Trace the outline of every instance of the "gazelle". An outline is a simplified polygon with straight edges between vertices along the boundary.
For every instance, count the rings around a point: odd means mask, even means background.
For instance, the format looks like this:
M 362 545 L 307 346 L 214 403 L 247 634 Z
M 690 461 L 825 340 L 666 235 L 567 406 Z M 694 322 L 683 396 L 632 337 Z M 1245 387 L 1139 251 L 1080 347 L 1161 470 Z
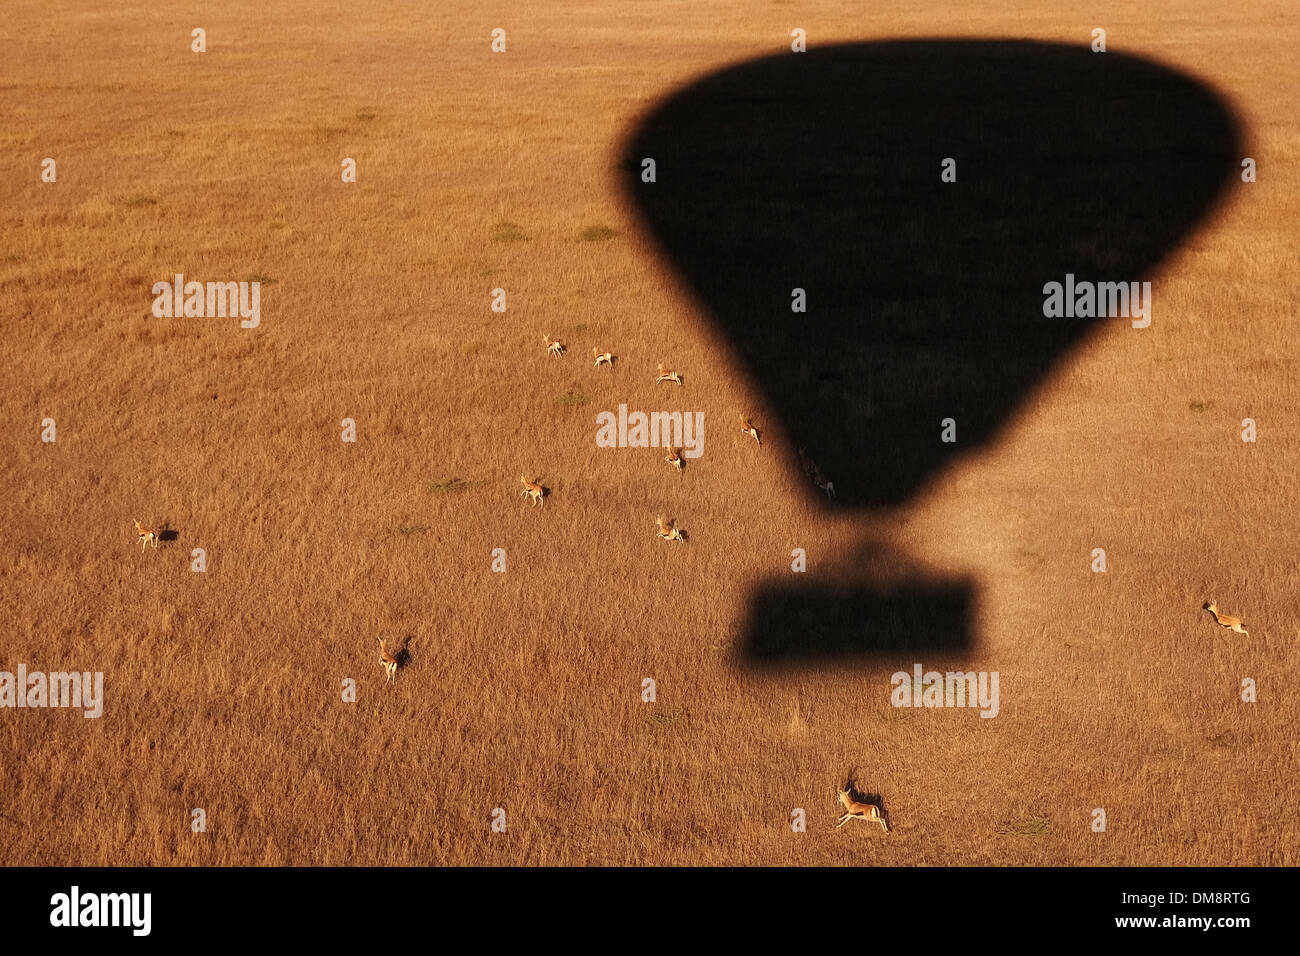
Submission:
M 381 654 L 379 662 L 385 670 L 387 677 L 387 682 L 394 682 L 398 666 L 398 660 L 386 649 L 386 642 L 382 637 L 379 641 Z
M 611 352 L 600 352 L 593 346 L 592 353 L 595 359 L 595 363 L 594 367 L 598 367 L 602 364 L 608 364 L 612 369 L 612 361 L 614 357 Z
M 801 446 L 798 450 L 798 455 L 801 469 L 807 476 L 811 477 L 818 467 L 806 452 L 806 446 Z
M 684 384 L 680 375 L 674 370 L 666 369 L 663 363 L 658 363 L 658 374 L 656 380 L 656 384 L 666 381 L 674 382 L 679 385 Z
M 868 821 L 878 822 L 887 834 L 890 829 L 888 823 L 883 814 L 881 807 L 875 804 L 860 802 L 853 798 L 852 784 L 850 782 L 847 789 L 838 791 L 839 799 L 846 811 L 839 819 L 835 828 L 842 826 L 851 819 L 861 819 Z
M 833 483 L 818 466 L 814 462 L 812 474 L 812 479 L 817 487 L 826 493 L 829 501 L 836 496 Z
M 679 473 L 683 471 L 685 466 L 685 462 L 681 455 L 682 449 L 677 447 L 673 447 L 669 449 L 669 453 L 664 460 L 671 464 L 677 469 Z
M 567 348 L 558 340 L 552 340 L 549 335 L 544 333 L 544 342 L 548 351 L 552 356 L 559 357 Z
M 657 534 L 660 539 L 666 541 L 686 541 L 685 534 L 674 526 L 674 521 L 670 519 L 666 521 L 663 515 L 659 515 L 657 518 L 658 529 Z
M 750 435 L 761 447 L 761 440 L 758 432 L 747 416 L 742 414 L 741 417 L 741 431 Z
M 142 545 L 142 551 L 150 541 L 156 549 L 158 545 L 159 539 L 159 533 L 155 530 L 142 527 L 139 521 L 135 520 L 134 522 L 138 537 Z
M 1249 636 L 1248 632 L 1243 625 L 1241 618 L 1222 614 L 1217 610 L 1217 602 L 1211 601 L 1203 605 L 1203 609 L 1209 611 L 1214 617 L 1218 624 L 1233 631 L 1244 635 Z
M 521 496 L 529 497 L 533 504 L 540 504 L 544 507 L 545 488 L 536 480 L 531 481 L 521 475 L 519 479 L 524 487 Z

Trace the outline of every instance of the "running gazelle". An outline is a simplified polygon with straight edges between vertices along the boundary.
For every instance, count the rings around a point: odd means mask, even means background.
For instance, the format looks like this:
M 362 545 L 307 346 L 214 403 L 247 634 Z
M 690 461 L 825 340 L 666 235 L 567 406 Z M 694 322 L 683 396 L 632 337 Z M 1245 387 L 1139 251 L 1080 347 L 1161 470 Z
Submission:
M 1203 610 L 1209 611 L 1214 617 L 1217 623 L 1223 627 L 1244 635 L 1249 636 L 1248 632 L 1244 626 L 1241 618 L 1220 613 L 1217 607 L 1217 601 L 1210 601 L 1203 605 Z
M 387 649 L 385 640 L 380 637 L 379 642 L 381 654 L 379 662 L 386 672 L 387 678 L 386 682 L 394 682 L 398 667 L 398 661 Z
M 662 514 L 657 517 L 657 534 L 660 540 L 667 541 L 686 541 L 685 533 L 676 528 L 673 519 L 666 519 Z
M 798 453 L 801 469 L 807 476 L 811 478 L 816 468 L 816 465 L 807 453 L 806 447 L 802 446 L 798 449 Z
M 807 453 L 805 447 L 799 447 L 798 453 L 802 470 L 811 478 L 818 489 L 825 492 L 829 500 L 835 497 L 834 485 L 820 467 Z
M 524 486 L 521 496 L 528 497 L 533 505 L 539 504 L 544 506 L 545 489 L 538 480 L 529 480 L 521 474 L 519 480 Z
M 836 825 L 836 829 L 842 826 L 851 819 L 861 819 L 868 821 L 878 822 L 887 834 L 890 829 L 883 813 L 882 807 L 874 803 L 862 802 L 855 799 L 853 793 L 853 784 L 849 782 L 844 790 L 838 790 L 839 799 L 845 809 Z
M 662 362 L 658 364 L 658 374 L 656 380 L 656 384 L 667 381 L 674 382 L 679 385 L 683 384 L 680 374 L 674 370 L 666 369 Z
M 829 500 L 835 498 L 834 484 L 819 467 L 815 467 L 812 477 L 817 488 L 823 491 L 827 494 Z

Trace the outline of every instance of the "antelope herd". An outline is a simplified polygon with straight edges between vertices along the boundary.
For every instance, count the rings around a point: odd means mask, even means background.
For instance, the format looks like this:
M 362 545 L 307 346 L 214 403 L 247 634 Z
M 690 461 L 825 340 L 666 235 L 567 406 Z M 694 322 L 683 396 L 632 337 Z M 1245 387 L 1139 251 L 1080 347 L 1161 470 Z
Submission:
M 818 490 L 826 494 L 828 501 L 833 501 L 835 497 L 834 484 L 821 467 L 808 456 L 805 448 L 800 447 L 798 452 L 801 469 L 812 482 Z M 654 384 L 669 382 L 682 386 L 684 382 L 681 373 L 659 361 Z M 544 503 L 544 490 L 538 483 L 529 481 L 521 475 L 520 480 L 524 486 L 522 495 L 529 498 L 534 505 Z M 761 434 L 747 413 L 742 413 L 739 417 L 741 431 L 752 439 L 758 446 L 762 446 Z M 686 463 L 682 455 L 682 449 L 674 446 L 669 448 L 664 460 L 680 474 L 684 471 Z M 591 351 L 596 369 L 603 364 L 613 368 L 615 355 L 609 351 L 602 352 L 596 347 L 592 347 Z M 567 350 L 564 344 L 544 333 L 543 341 L 548 353 L 554 357 L 559 357 Z M 666 529 L 661 516 L 658 533 L 661 540 L 686 540 L 671 525 Z
M 886 834 L 890 832 L 890 827 L 878 797 L 858 800 L 851 779 L 844 789 L 836 791 L 844 810 L 835 825 L 836 830 L 853 819 L 878 823 Z M 798 448 L 799 468 L 830 501 L 835 497 L 834 485 L 818 463 L 809 456 L 805 446 Z M 387 647 L 386 639 L 379 638 L 379 662 L 386 674 L 386 683 L 395 683 L 404 651 L 395 656 Z M 1228 630 L 1249 636 L 1241 618 L 1220 612 L 1216 601 L 1210 600 L 1201 607 L 1210 613 L 1217 624 Z M 686 542 L 686 533 L 675 526 L 675 520 L 660 514 L 656 516 L 656 535 L 660 541 Z M 547 490 L 538 479 L 529 479 L 521 474 L 519 480 L 523 487 L 521 493 L 532 505 L 544 507 Z M 135 519 L 134 525 L 142 550 L 149 546 L 158 547 L 160 535 L 157 529 L 143 526 Z M 683 385 L 682 374 L 660 362 L 657 367 L 656 384 L 667 382 Z M 761 434 L 747 413 L 739 416 L 739 429 L 761 447 Z M 681 447 L 669 447 L 665 460 L 680 474 L 686 469 Z M 544 334 L 543 339 L 547 354 L 559 358 L 568 350 L 561 341 Z M 613 368 L 615 356 L 611 351 L 601 351 L 593 346 L 594 368 L 604 365 Z
M 826 494 L 828 500 L 835 500 L 835 485 L 818 464 L 808 456 L 805 448 L 799 447 L 798 452 L 801 469 L 812 482 L 818 490 Z M 684 384 L 681 373 L 658 362 L 655 384 L 670 382 L 680 386 Z M 761 434 L 747 413 L 741 413 L 740 418 L 740 430 L 761 447 L 762 443 Z M 543 341 L 547 351 L 552 357 L 559 357 L 567 351 L 567 347 L 561 342 L 544 332 Z M 664 459 L 680 473 L 684 471 L 686 464 L 679 447 L 671 447 Z M 595 346 L 591 350 L 596 368 L 606 364 L 612 369 L 616 355 L 609 351 L 601 351 Z M 543 493 L 539 486 L 529 482 L 521 476 L 525 488 L 523 495 L 529 497 L 534 504 L 541 502 Z

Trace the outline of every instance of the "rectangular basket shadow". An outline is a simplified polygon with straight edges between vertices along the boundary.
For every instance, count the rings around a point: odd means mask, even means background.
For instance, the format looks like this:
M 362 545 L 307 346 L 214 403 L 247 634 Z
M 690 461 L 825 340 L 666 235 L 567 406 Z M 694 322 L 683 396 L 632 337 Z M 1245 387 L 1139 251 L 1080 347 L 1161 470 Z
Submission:
M 921 584 L 880 592 L 866 590 L 846 593 L 843 588 L 764 587 L 753 600 L 742 648 L 744 662 L 755 667 L 816 666 L 838 663 L 869 663 L 907 653 L 961 652 L 969 649 L 972 638 L 972 587 L 966 581 L 944 586 Z

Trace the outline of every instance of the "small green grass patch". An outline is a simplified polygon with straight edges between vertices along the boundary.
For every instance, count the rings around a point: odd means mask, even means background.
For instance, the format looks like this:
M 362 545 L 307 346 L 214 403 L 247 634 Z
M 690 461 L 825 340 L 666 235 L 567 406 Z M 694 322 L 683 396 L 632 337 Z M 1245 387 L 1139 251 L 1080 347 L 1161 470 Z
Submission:
M 510 242 L 529 241 L 529 238 L 516 223 L 509 221 L 503 221 L 495 224 L 491 237 L 493 242 Z
M 564 406 L 580 406 L 588 404 L 591 400 L 591 395 L 580 391 L 570 391 L 556 396 L 554 400 L 557 405 Z
M 1048 817 L 1031 813 L 1018 820 L 1005 821 L 997 825 L 996 831 L 1001 834 L 1012 834 L 1032 836 L 1038 836 L 1050 831 L 1050 821 Z
M 606 241 L 614 238 L 619 235 L 618 231 L 608 226 L 599 224 L 585 227 L 579 235 L 582 241 L 593 242 Z

